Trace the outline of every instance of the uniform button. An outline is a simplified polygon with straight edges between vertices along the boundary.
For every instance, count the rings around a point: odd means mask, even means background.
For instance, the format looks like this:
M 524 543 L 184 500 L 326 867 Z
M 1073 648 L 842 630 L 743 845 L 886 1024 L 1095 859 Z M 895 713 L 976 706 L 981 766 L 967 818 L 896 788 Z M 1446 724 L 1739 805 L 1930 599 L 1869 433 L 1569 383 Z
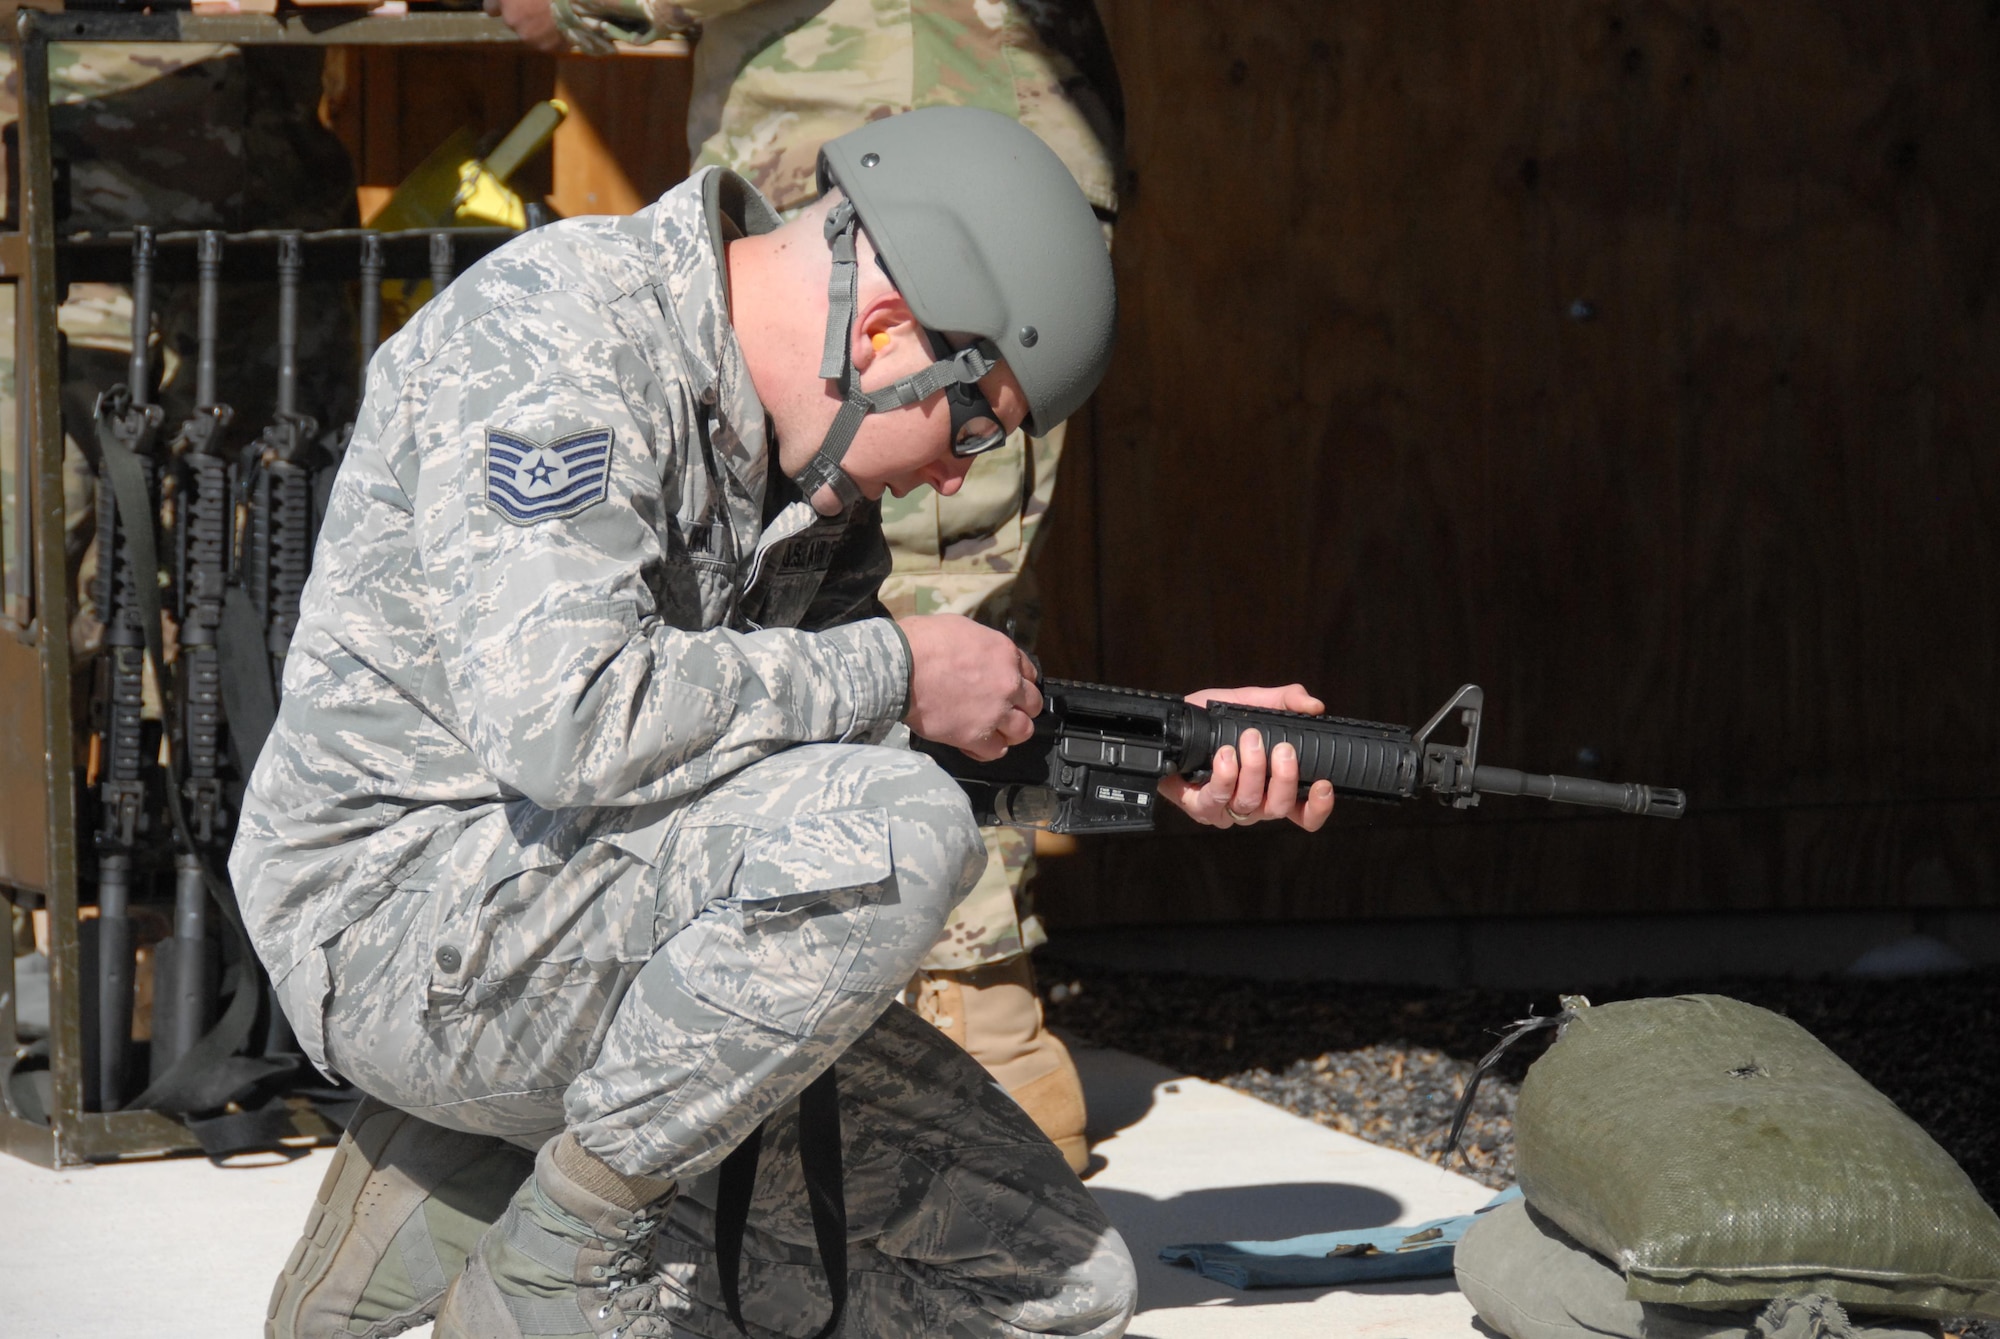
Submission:
M 456 973 L 462 965 L 462 954 L 457 948 L 449 945 L 444 945 L 437 948 L 434 955 L 437 966 L 447 973 Z

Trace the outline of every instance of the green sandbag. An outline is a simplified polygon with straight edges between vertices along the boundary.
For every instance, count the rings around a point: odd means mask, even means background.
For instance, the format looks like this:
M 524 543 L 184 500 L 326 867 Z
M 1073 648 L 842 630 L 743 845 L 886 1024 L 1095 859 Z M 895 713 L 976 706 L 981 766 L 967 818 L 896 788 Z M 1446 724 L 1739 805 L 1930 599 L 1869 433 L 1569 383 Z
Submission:
M 1777 1297 L 1823 1292 L 1849 1305 L 1909 1316 L 2000 1318 L 2000 1221 L 1956 1163 L 1907 1116 L 1797 1024 L 1772 1012 L 1720 996 L 1684 996 L 1582 1007 L 1523 1083 L 1514 1120 L 1519 1181 L 1529 1203 L 1575 1238 L 1622 1268 L 1634 1300 L 1689 1306 L 1737 1305 Z

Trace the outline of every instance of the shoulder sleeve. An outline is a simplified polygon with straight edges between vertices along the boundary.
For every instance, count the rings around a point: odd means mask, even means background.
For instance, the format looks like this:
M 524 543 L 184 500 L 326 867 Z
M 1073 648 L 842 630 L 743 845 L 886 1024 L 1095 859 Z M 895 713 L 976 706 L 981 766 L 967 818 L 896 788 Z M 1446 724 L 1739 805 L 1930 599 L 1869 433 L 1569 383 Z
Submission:
M 700 788 L 715 778 L 795 742 L 875 738 L 905 710 L 909 652 L 893 625 L 877 619 L 818 632 L 686 630 L 664 622 L 655 592 L 681 578 L 670 534 L 693 441 L 679 406 L 690 402 L 676 383 L 664 382 L 642 346 L 594 297 L 571 292 L 525 294 L 465 325 L 405 381 L 400 406 L 419 451 L 415 535 L 429 610 L 455 713 L 473 751 L 497 781 L 546 808 L 649 802 Z

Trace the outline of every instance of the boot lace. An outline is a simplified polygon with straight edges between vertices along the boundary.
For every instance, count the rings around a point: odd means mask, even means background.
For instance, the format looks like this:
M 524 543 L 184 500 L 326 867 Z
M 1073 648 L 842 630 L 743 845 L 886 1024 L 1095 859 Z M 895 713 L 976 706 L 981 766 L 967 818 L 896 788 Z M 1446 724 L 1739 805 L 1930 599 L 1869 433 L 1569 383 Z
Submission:
M 604 1299 L 594 1314 L 600 1322 L 618 1316 L 619 1322 L 607 1339 L 673 1339 L 667 1316 L 660 1310 L 660 1290 L 653 1277 L 651 1246 L 666 1212 L 664 1202 L 633 1214 L 621 1239 L 614 1246 L 612 1259 L 602 1268 Z

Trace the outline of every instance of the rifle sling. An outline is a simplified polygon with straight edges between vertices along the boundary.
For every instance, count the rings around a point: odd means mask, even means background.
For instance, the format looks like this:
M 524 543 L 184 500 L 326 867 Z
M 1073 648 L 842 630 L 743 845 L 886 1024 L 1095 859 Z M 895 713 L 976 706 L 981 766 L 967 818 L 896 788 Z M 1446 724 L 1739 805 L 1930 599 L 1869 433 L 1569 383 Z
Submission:
M 798 1099 L 799 1157 L 817 1245 L 828 1286 L 832 1313 L 812 1339 L 828 1339 L 838 1331 L 846 1308 L 848 1290 L 846 1205 L 844 1201 L 842 1145 L 835 1067 L 830 1066 L 802 1091 Z M 719 1283 L 727 1315 L 741 1333 L 748 1334 L 741 1307 L 740 1272 L 744 1235 L 748 1221 L 764 1131 L 762 1123 L 720 1164 L 714 1230 Z
M 218 665 L 225 720 L 229 722 L 231 743 L 241 777 L 246 781 L 275 723 L 276 705 L 263 625 L 248 591 L 233 582 L 226 589 L 221 622 L 217 632 Z

